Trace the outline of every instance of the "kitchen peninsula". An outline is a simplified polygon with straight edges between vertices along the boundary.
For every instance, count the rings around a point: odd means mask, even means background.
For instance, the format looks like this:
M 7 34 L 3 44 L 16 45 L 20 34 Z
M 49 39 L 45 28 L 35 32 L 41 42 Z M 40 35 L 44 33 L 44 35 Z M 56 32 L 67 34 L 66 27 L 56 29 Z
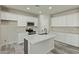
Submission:
M 37 34 L 31 35 L 27 35 L 24 39 L 24 53 L 27 54 L 44 54 L 50 52 L 54 47 L 54 37 L 57 35 L 53 34 L 49 33 L 50 34 L 45 34 L 41 35 Z

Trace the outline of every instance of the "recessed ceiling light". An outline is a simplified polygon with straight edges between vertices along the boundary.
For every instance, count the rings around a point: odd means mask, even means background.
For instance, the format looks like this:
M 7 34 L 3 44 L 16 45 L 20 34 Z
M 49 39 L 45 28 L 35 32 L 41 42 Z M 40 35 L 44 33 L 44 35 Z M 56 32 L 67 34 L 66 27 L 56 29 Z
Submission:
M 51 5 L 49 8 L 50 9 L 52 9 Z
M 30 8 L 27 8 L 28 11 Z

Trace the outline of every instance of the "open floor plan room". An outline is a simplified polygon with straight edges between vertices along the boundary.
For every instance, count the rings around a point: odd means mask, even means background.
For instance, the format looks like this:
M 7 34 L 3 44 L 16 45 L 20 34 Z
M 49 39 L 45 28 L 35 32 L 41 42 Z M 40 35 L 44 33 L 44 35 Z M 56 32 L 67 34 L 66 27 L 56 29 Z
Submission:
M 79 5 L 0 5 L 0 54 L 79 54 Z

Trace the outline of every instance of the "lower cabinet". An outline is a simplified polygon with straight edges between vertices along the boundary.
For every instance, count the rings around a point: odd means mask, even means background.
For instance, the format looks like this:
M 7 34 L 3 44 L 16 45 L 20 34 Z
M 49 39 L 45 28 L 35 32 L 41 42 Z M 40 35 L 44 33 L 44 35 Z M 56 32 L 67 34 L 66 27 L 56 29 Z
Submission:
M 27 54 L 45 54 L 49 52 L 53 49 L 54 49 L 54 40 L 52 39 L 50 39 L 36 43 L 37 44 L 32 44 L 29 42 L 27 41 L 29 40 L 24 39 L 24 53 Z
M 68 44 L 74 46 L 79 47 L 79 35 L 77 34 L 64 33 L 56 33 L 57 36 L 56 36 L 55 40 L 58 41 Z

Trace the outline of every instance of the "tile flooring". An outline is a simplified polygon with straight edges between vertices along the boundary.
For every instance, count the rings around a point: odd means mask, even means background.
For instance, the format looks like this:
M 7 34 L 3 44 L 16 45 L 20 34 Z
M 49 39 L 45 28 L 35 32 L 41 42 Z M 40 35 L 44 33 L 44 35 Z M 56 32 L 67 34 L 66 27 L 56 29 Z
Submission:
M 20 44 L 10 44 L 2 46 L 0 50 L 0 54 L 24 54 L 24 44 L 22 43 Z
M 79 47 L 72 46 L 58 41 L 55 41 L 55 49 L 51 51 L 53 54 L 79 54 Z
M 55 48 L 51 51 L 48 53 L 46 54 L 79 54 L 79 47 L 75 47 L 61 42 L 57 41 L 53 42 L 55 43 Z M 0 49 L 0 54 L 24 54 L 24 43 L 20 43 L 22 44 L 10 44 L 12 45 L 8 44 L 6 47 L 5 45 L 1 47 L 3 48 Z

